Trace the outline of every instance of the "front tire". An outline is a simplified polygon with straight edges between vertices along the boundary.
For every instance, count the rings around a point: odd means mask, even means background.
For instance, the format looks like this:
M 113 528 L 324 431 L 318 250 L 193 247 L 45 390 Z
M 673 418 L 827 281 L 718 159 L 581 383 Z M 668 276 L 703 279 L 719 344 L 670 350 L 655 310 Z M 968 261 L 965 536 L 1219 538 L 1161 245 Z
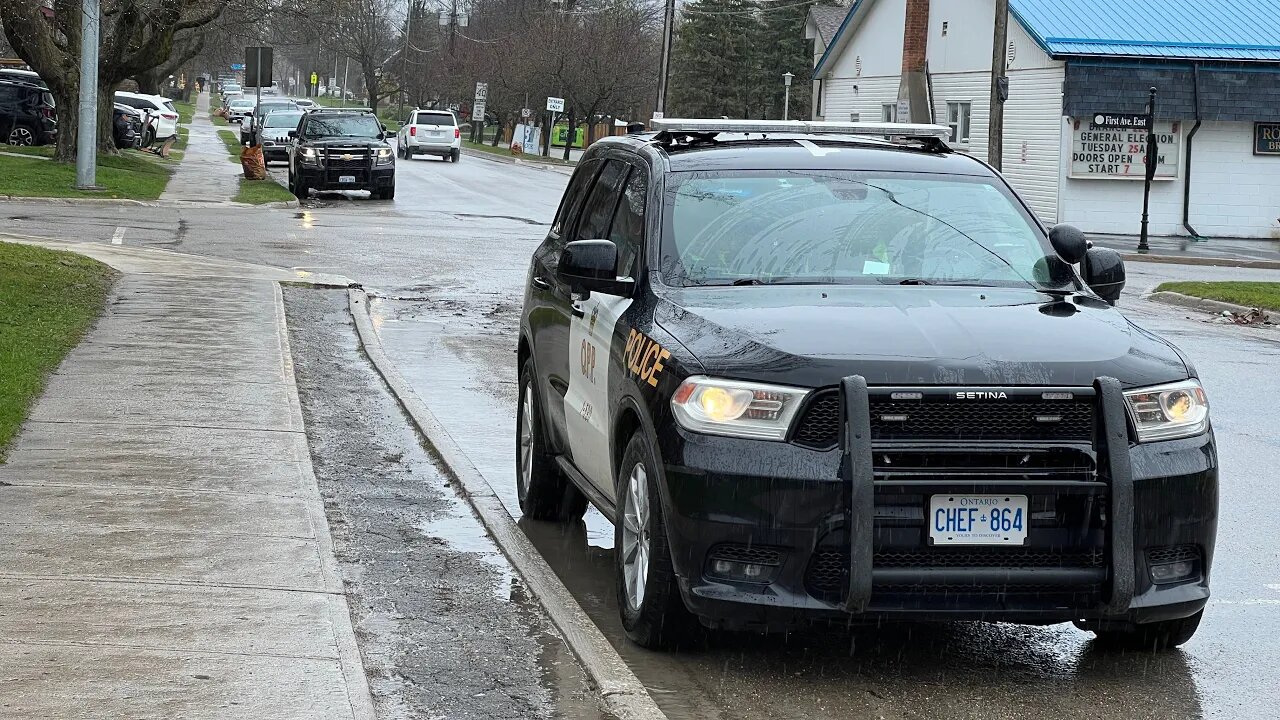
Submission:
M 1095 626 L 1088 623 L 1077 623 L 1077 628 L 1093 631 L 1102 646 L 1119 650 L 1155 652 L 1174 649 L 1190 640 L 1194 635 L 1203 617 L 1203 610 L 1189 617 L 1143 624 L 1136 624 L 1124 627 L 1104 626 Z
M 658 485 L 658 478 L 649 444 L 642 431 L 637 431 L 627 444 L 618 473 L 618 513 L 615 523 L 615 547 L 617 600 L 624 631 L 633 642 L 648 649 L 666 649 L 691 636 L 695 624 L 681 597 L 671 557 Z
M 300 201 L 308 199 L 309 195 L 310 189 L 301 175 L 298 175 L 294 182 L 294 194 Z
M 569 522 L 581 519 L 586 511 L 587 497 L 561 473 L 547 446 L 542 418 L 542 407 L 536 386 L 533 359 L 527 358 L 521 368 L 519 378 L 520 387 L 515 454 L 518 501 L 523 514 L 532 519 L 559 522 Z

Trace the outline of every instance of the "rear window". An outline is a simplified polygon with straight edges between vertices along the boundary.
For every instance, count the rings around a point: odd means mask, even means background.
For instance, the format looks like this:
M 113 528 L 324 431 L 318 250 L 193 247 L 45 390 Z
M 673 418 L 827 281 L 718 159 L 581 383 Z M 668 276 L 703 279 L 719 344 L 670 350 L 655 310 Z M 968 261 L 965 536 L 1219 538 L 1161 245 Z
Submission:
M 455 121 L 453 115 L 449 113 L 431 112 L 418 112 L 415 124 L 422 125 L 442 125 L 451 127 L 455 125 Z
M 273 112 L 266 116 L 265 123 L 265 127 L 296 127 L 303 116 L 301 113 L 285 113 Z

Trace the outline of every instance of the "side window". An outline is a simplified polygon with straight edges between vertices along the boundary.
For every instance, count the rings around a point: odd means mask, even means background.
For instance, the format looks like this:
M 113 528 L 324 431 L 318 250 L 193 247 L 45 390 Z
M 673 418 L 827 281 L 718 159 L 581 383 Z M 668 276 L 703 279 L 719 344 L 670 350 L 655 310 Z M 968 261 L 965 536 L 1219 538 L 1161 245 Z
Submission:
M 625 163 L 614 160 L 607 160 L 584 206 L 574 239 L 580 240 L 606 238 L 617 203 L 620 188 L 628 167 Z
M 563 235 L 566 229 L 571 227 L 577 214 L 577 209 L 591 184 L 599 168 L 600 163 L 595 160 L 579 165 L 573 175 L 563 197 L 554 222 L 550 232 L 554 235 Z
M 632 169 L 625 185 L 612 222 L 609 239 L 616 243 L 618 254 L 616 276 L 634 278 L 636 273 L 636 261 L 643 247 L 645 226 L 645 210 L 647 187 L 646 171 L 638 167 Z
M 416 118 L 416 113 L 411 112 L 404 122 L 403 125 L 412 125 L 416 124 L 415 116 Z

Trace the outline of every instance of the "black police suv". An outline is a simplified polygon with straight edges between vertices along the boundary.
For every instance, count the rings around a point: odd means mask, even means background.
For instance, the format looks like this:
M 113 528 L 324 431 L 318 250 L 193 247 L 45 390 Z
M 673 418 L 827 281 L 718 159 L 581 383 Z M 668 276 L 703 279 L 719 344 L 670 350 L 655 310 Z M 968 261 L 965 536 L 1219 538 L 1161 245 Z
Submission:
M 997 171 L 945 145 L 946 127 L 909 125 L 692 121 L 655 119 L 659 132 L 600 140 L 582 157 L 529 271 L 519 340 L 518 495 L 523 512 L 534 519 L 575 521 L 592 501 L 615 525 L 617 591 L 623 626 L 634 642 L 654 648 L 677 641 L 692 615 L 708 627 L 773 629 L 807 623 L 887 618 L 967 619 L 1046 624 L 1070 621 L 1124 647 L 1172 648 L 1193 636 L 1206 605 L 1217 518 L 1217 460 L 1206 395 L 1189 360 L 1167 341 L 1135 325 L 1113 307 L 1126 279 L 1121 259 L 1067 225 L 1046 230 Z
M 391 136 L 372 111 L 360 109 L 314 109 L 303 115 L 296 130 L 290 132 L 288 188 L 300 199 L 307 199 L 311 190 L 368 190 L 375 199 L 393 200 L 395 192 L 395 150 L 384 140 Z

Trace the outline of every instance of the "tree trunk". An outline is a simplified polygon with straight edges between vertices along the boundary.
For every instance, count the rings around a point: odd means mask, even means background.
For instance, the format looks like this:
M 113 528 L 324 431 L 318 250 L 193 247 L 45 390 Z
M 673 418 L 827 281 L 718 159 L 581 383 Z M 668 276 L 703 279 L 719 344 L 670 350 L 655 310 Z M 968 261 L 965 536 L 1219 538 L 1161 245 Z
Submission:
M 98 93 L 97 138 L 97 149 L 99 154 L 119 154 L 114 141 L 113 122 L 114 87 L 105 88 L 100 84 Z
M 157 68 L 139 73 L 133 78 L 137 84 L 139 93 L 156 95 L 160 94 L 160 80 L 161 76 Z
M 366 88 L 368 95 L 368 106 L 376 115 L 378 108 L 379 99 L 378 94 L 379 88 L 378 77 L 375 65 L 362 63 Z
M 76 142 L 78 135 L 78 83 L 48 82 L 49 88 L 55 100 L 58 129 L 54 154 L 54 160 L 60 162 L 76 162 Z
M 563 160 L 570 161 L 570 153 L 573 146 L 576 133 L 575 116 L 572 107 L 568 114 L 568 124 L 565 147 L 563 154 Z

